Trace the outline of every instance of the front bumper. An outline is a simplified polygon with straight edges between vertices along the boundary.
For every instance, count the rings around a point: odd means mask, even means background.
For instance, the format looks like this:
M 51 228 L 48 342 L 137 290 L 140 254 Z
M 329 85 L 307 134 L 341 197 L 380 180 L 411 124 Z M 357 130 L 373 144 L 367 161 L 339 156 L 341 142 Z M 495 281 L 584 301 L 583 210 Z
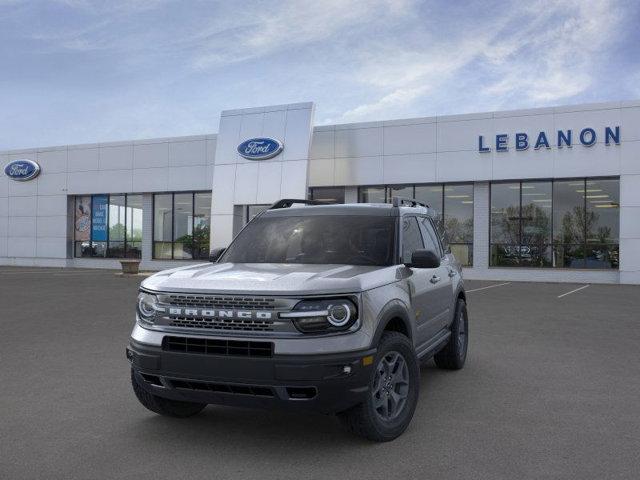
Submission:
M 331 413 L 343 411 L 363 401 L 369 389 L 370 371 L 373 365 L 369 357 L 375 355 L 375 349 L 341 354 L 307 355 L 274 355 L 268 358 L 262 358 L 167 351 L 161 347 L 139 343 L 132 339 L 127 349 L 127 356 L 140 386 L 152 394 L 170 399 L 203 403 L 252 407 L 283 408 Z

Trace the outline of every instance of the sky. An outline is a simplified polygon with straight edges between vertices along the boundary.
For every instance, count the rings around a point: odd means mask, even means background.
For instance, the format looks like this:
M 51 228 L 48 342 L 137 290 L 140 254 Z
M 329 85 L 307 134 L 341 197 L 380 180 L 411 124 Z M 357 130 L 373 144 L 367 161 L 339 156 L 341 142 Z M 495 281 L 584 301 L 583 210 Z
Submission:
M 316 102 L 315 124 L 330 124 L 634 99 L 640 99 L 640 1 L 574 0 L 554 1 L 354 0 L 199 1 L 181 0 L 60 0 L 34 1 L 0 0 L 0 150 L 45 146 L 212 133 L 217 132 L 220 112 L 226 109 L 309 101 Z

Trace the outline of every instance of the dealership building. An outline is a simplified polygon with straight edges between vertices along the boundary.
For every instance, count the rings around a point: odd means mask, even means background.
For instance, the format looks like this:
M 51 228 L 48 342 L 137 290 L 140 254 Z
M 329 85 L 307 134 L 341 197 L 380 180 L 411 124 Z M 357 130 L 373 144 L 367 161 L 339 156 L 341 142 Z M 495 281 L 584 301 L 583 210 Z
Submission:
M 452 250 L 464 265 L 466 279 L 561 281 L 640 284 L 640 100 L 608 103 L 318 126 L 314 125 L 314 103 L 304 103 L 223 111 L 217 134 L 37 148 L 0 152 L 0 265 L 117 268 L 121 258 L 141 258 L 143 269 L 154 270 L 206 261 L 210 247 L 226 246 L 249 219 L 280 198 L 307 198 L 339 202 L 389 202 L 392 196 L 412 197 L 430 205 Z

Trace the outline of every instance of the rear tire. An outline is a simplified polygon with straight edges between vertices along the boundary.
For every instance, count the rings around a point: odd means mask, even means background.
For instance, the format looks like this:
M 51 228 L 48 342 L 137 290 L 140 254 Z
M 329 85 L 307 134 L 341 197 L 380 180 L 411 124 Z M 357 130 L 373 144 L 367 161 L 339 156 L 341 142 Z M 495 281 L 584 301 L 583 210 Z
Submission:
M 149 410 L 160 415 L 181 418 L 189 417 L 197 414 L 205 408 L 206 404 L 178 401 L 163 398 L 152 394 L 143 389 L 140 385 L 136 377 L 134 370 L 132 368 L 131 373 L 131 380 L 133 389 L 136 396 L 140 403 Z
M 401 435 L 407 428 L 413 416 L 417 404 L 419 392 L 419 364 L 412 344 L 406 336 L 396 332 L 385 332 L 381 339 L 373 365 L 369 386 L 370 390 L 366 401 L 344 412 L 339 413 L 338 417 L 348 430 L 357 435 L 378 442 L 390 441 Z
M 457 301 L 455 314 L 453 322 L 451 326 L 451 335 L 448 342 L 444 348 L 437 353 L 434 357 L 435 364 L 441 369 L 454 370 L 462 369 L 466 360 L 468 344 L 468 315 L 465 301 L 460 298 Z

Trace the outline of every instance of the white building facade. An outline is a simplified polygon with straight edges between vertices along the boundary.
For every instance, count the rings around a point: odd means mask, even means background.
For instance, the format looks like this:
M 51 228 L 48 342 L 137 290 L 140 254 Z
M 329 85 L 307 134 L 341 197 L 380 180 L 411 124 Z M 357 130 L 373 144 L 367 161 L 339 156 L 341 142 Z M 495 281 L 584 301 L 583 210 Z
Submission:
M 248 219 L 280 198 L 310 198 L 341 202 L 385 202 L 395 195 L 419 199 L 432 207 L 454 254 L 465 264 L 465 278 L 504 280 L 529 280 L 640 284 L 640 100 L 611 103 L 348 124 L 314 126 L 314 104 L 305 103 L 224 111 L 220 118 L 218 134 L 32 149 L 0 152 L 0 265 L 119 268 L 118 258 L 142 258 L 141 268 L 154 270 L 206 260 L 210 247 L 226 246 Z

